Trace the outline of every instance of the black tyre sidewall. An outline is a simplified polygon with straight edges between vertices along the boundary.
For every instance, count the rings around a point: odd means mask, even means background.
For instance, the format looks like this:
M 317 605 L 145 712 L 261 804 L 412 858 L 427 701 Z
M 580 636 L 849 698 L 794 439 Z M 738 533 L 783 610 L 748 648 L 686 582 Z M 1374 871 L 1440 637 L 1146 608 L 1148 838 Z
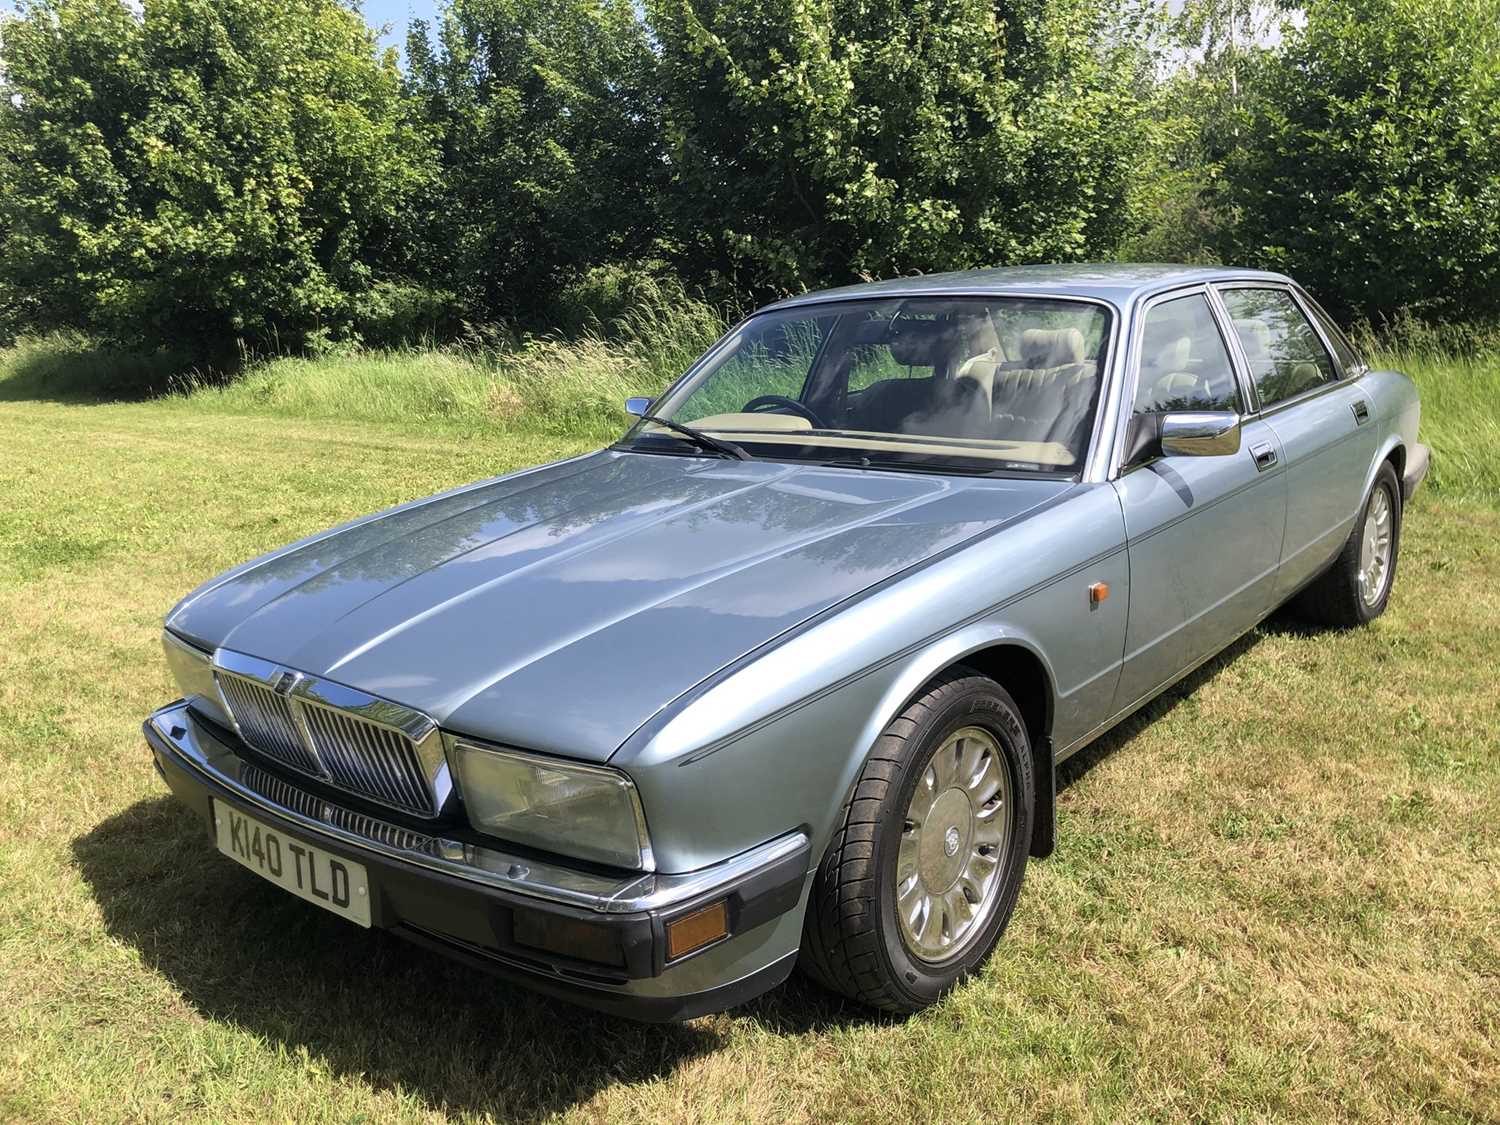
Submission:
M 931 1004 L 981 965 L 993 949 L 1012 914 L 1024 874 L 1032 829 L 1034 798 L 1030 741 L 1018 710 L 1008 694 L 991 680 L 976 676 L 959 684 L 930 714 L 910 740 L 910 761 L 882 810 L 876 842 L 878 879 L 877 922 L 880 948 L 892 988 L 905 996 L 913 1010 Z M 914 958 L 905 947 L 896 913 L 896 860 L 905 817 L 913 792 L 933 755 L 951 733 L 966 726 L 978 726 L 994 734 L 1002 749 L 1005 767 L 1009 770 L 1016 817 L 998 892 L 1001 898 L 979 937 L 958 958 L 939 964 L 927 964 Z
M 1355 612 L 1362 623 L 1369 623 L 1385 611 L 1394 588 L 1400 552 L 1402 526 L 1404 517 L 1401 487 L 1394 470 L 1388 462 L 1382 466 L 1362 507 L 1352 535 L 1354 544 L 1349 563 L 1352 568 L 1349 584 L 1355 601 Z M 1388 489 L 1392 511 L 1392 540 L 1389 570 L 1381 596 L 1373 605 L 1365 602 L 1358 583 L 1360 556 L 1359 545 L 1362 539 L 1365 523 L 1377 492 L 1382 488 Z

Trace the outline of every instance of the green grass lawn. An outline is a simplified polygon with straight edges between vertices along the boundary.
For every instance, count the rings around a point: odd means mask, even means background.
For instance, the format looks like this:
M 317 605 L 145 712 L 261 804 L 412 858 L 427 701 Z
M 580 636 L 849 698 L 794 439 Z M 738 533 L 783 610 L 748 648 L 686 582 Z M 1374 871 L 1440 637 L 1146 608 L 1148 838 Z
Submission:
M 871 1017 L 798 981 L 743 1009 L 676 1027 L 635 1026 L 539 998 L 319 912 L 222 858 L 154 776 L 138 730 L 143 715 L 174 695 L 157 647 L 162 614 L 197 581 L 249 556 L 358 513 L 585 448 L 588 442 L 482 427 L 402 426 L 273 413 L 210 397 L 104 405 L 0 396 L 0 1120 L 361 1121 L 528 1118 L 662 1120 L 1326 1119 L 1467 1121 L 1500 1119 L 1500 518 L 1493 428 L 1500 394 L 1459 395 L 1438 369 L 1428 421 L 1439 456 L 1462 446 L 1411 512 L 1391 612 L 1366 631 L 1318 635 L 1276 618 L 1069 765 L 1060 801 L 1059 853 L 1031 868 L 1010 932 L 980 978 L 929 1012 L 903 1023 Z

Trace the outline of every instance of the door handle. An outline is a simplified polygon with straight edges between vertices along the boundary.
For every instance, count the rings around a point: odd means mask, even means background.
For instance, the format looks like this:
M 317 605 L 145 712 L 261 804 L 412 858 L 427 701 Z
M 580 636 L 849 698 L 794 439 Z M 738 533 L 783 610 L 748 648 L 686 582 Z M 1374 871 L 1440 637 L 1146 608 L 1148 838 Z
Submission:
M 1363 400 L 1356 400 L 1352 405 L 1352 410 L 1358 425 L 1364 425 L 1369 419 L 1370 415 L 1369 404 Z
M 1259 443 L 1250 447 L 1258 471 L 1264 472 L 1277 464 L 1278 458 L 1275 448 L 1269 443 Z

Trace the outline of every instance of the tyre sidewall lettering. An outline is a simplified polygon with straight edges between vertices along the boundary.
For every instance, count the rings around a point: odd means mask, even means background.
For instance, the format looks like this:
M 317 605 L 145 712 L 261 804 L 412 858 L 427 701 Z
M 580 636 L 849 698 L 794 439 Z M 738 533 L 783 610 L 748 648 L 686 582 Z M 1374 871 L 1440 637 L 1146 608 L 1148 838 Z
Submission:
M 1017 712 L 989 681 L 977 678 L 959 687 L 956 697 L 946 700 L 920 735 L 911 758 L 912 766 L 904 774 L 883 814 L 878 846 L 880 944 L 893 980 L 919 1004 L 930 1004 L 985 961 L 1012 913 L 1029 846 L 1032 817 L 1033 787 L 1029 740 Z M 982 726 L 993 734 L 1002 747 L 1003 766 L 1009 770 L 1015 809 L 1014 831 L 1007 847 L 1005 870 L 994 893 L 1004 896 L 985 926 L 984 936 L 950 962 L 932 965 L 917 961 L 905 947 L 895 912 L 896 859 L 903 818 L 913 791 L 933 755 L 952 731 L 967 726 Z

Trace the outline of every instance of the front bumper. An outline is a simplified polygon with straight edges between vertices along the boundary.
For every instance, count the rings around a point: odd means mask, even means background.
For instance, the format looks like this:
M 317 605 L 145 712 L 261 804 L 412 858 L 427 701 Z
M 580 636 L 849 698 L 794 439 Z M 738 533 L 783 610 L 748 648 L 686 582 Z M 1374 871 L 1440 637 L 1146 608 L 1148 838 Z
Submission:
M 157 768 L 177 798 L 198 814 L 213 839 L 212 799 L 234 806 L 294 837 L 312 838 L 322 849 L 364 865 L 370 878 L 372 924 L 542 992 L 627 1017 L 663 1021 L 686 1019 L 734 1006 L 784 981 L 793 967 L 810 852 L 808 836 L 795 831 L 709 868 L 682 874 L 607 873 L 434 836 L 328 800 L 238 755 L 232 736 L 203 721 L 181 701 L 154 713 L 143 726 Z M 670 920 L 726 899 L 731 936 L 670 963 L 666 959 L 665 927 Z M 517 935 L 549 934 L 548 949 L 521 942 Z

